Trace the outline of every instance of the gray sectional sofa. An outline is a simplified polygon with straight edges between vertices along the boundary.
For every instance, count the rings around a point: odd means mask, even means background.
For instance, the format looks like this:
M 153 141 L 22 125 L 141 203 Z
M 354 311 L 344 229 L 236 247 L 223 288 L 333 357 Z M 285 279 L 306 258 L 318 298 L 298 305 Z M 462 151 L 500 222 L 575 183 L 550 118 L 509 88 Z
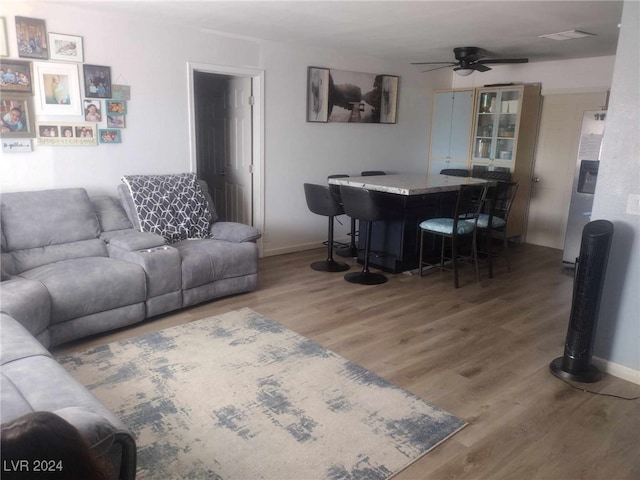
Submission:
M 164 237 L 154 233 L 142 232 L 134 227 L 138 219 L 128 191 L 120 188 L 120 197 L 102 196 L 90 198 L 84 189 L 74 188 L 1 194 L 0 206 L 2 281 L 0 285 L 0 415 L 2 424 L 31 411 L 45 410 L 57 413 L 80 429 L 97 453 L 107 460 L 113 471 L 113 478 L 135 478 L 135 440 L 126 427 L 59 365 L 47 351 L 49 347 L 134 324 L 164 313 L 227 295 L 250 291 L 257 287 L 258 250 L 255 242 L 261 234 L 252 226 L 218 221 L 206 185 L 199 182 L 210 211 L 207 238 L 187 239 L 168 244 Z

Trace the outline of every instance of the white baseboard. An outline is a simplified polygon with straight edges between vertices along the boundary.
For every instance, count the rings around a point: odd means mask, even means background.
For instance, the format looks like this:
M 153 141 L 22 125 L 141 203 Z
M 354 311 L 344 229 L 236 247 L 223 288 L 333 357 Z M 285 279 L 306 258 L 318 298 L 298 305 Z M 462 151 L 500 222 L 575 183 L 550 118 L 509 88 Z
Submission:
M 640 371 L 594 356 L 592 358 L 593 363 L 599 370 L 611 375 L 633 383 L 640 385 Z
M 262 255 L 266 257 L 273 256 L 315 249 L 318 248 L 327 248 L 322 242 L 314 242 L 305 244 L 291 245 L 285 247 L 273 248 L 271 249 L 265 248 Z M 349 236 L 344 238 L 335 238 L 334 241 L 341 242 L 347 244 L 349 243 Z
M 265 257 L 272 256 L 281 255 L 291 253 L 319 248 L 324 247 L 321 243 L 311 243 L 309 244 L 304 244 L 282 247 L 271 249 L 265 249 L 263 254 Z

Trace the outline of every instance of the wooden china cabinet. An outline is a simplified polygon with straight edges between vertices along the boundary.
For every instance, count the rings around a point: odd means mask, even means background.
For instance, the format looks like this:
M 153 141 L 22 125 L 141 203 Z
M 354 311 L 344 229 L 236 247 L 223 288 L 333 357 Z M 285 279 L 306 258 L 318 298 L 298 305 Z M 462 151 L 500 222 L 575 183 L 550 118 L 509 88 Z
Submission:
M 511 172 L 512 180 L 521 182 L 509 219 L 508 236 L 522 240 L 526 231 L 526 227 L 541 103 L 541 86 L 537 84 L 527 85 L 514 85 L 476 88 L 472 90 L 459 90 L 439 91 L 435 92 L 428 173 L 438 173 L 443 168 L 466 168 L 476 174 L 483 170 L 502 170 Z M 461 92 L 472 92 L 473 101 L 470 113 L 466 111 L 469 107 Z

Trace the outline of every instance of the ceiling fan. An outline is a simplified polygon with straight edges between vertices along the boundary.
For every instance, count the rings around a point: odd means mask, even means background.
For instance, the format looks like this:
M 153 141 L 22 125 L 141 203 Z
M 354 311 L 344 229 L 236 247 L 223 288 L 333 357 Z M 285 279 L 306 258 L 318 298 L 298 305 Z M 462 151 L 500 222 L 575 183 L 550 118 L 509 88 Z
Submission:
M 441 65 L 425 71 L 426 72 L 443 68 L 454 67 L 453 69 L 458 75 L 465 76 L 469 75 L 475 71 L 484 72 L 491 70 L 486 64 L 508 64 L 527 63 L 529 59 L 525 58 L 493 59 L 486 59 L 482 51 L 479 47 L 457 47 L 453 49 L 456 62 L 414 62 L 413 65 Z

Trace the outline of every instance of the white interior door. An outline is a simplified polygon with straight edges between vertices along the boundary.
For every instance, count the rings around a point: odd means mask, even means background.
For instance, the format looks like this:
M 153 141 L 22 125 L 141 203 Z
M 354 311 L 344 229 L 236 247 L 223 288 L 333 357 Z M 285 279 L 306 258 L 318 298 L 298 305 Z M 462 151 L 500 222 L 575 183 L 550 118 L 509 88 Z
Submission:
M 228 84 L 226 97 L 225 126 L 228 136 L 225 172 L 226 218 L 230 221 L 234 221 L 247 224 L 253 224 L 252 211 L 252 121 L 252 82 L 250 77 L 232 77 Z
M 558 249 L 563 248 L 575 168 L 584 110 L 597 110 L 602 108 L 606 101 L 606 92 L 577 94 L 553 94 L 544 96 L 534 170 L 534 180 L 531 191 L 526 242 Z

